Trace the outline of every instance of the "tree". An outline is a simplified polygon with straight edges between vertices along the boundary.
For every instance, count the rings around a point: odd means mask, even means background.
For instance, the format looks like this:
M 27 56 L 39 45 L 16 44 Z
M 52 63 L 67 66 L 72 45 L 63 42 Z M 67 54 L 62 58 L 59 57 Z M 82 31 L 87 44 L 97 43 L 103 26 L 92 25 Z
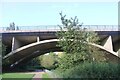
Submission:
M 2 57 L 5 56 L 6 52 L 6 47 L 2 42 L 2 38 L 0 38 L 0 53 L 2 54 L 0 54 Z
M 99 50 L 95 48 L 94 50 L 93 46 L 89 45 L 89 43 L 98 43 L 99 41 L 99 36 L 98 38 L 97 33 L 89 31 L 85 31 L 87 30 L 84 28 L 82 28 L 82 24 L 80 24 L 77 18 L 77 16 L 75 16 L 75 18 L 68 19 L 64 18 L 67 16 L 65 15 L 63 16 L 61 12 L 60 14 L 61 18 L 62 26 L 58 26 L 60 27 L 60 31 L 57 34 L 58 39 L 59 37 L 59 41 L 57 46 L 61 47 L 61 49 L 65 52 L 65 56 L 59 60 L 59 68 L 64 69 L 62 70 L 68 69 L 75 66 L 76 65 L 77 65 L 81 62 L 88 61 L 92 62 L 91 61 L 97 60 L 97 56 L 96 56 L 97 54 L 95 53 L 99 52 Z M 104 56 L 99 56 L 102 57 Z
M 1 46 L 2 42 L 1 39 L 2 37 L 0 33 L 0 76 L 2 72 L 2 66 L 1 68 L 2 64 L 2 44 Z
M 57 55 L 54 53 L 51 52 L 47 55 L 43 55 L 39 57 L 41 58 L 39 58 L 41 66 L 48 69 L 55 69 L 57 65 L 56 66 L 57 62 Z
M 5 46 L 2 42 L 2 37 L 0 33 L 0 58 L 1 62 L 0 60 L 0 65 L 7 65 L 9 61 L 7 60 L 8 61 L 3 61 L 2 59 L 6 54 L 6 44 Z
M 17 25 L 16 30 L 19 30 L 19 27 Z
M 10 23 L 10 30 L 15 30 L 15 23 L 13 22 L 14 23 Z
M 9 28 L 8 26 L 6 30 L 19 30 L 19 27 L 18 26 L 16 27 L 14 22 L 10 23 L 10 24 Z

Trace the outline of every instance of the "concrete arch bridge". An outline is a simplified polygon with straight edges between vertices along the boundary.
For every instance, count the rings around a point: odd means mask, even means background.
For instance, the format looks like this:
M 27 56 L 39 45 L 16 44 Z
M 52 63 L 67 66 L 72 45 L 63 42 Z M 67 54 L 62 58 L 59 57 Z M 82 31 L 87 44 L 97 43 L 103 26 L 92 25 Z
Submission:
M 20 31 L 6 31 L 2 32 L 2 39 L 4 44 L 8 46 L 8 54 L 7 54 L 3 57 L 3 61 L 7 62 L 9 67 L 14 67 L 14 66 L 19 64 L 30 59 L 46 53 L 53 51 L 53 52 L 56 51 L 61 51 L 59 47 L 56 46 L 58 40 L 56 36 L 56 32 L 59 30 L 48 30 L 32 31 L 22 31 L 18 30 Z M 110 61 L 119 62 L 120 62 L 119 54 L 120 44 L 120 32 L 119 30 L 111 31 L 101 31 L 97 30 L 96 32 L 97 32 L 101 40 L 102 45 L 93 44 L 89 44 L 99 48 L 107 53 L 106 56 Z

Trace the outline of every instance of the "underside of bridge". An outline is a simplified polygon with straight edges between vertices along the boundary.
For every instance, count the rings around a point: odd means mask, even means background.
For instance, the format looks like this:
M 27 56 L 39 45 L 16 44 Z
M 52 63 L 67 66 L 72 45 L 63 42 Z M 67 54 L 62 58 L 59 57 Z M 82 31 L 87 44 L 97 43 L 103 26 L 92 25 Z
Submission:
M 61 51 L 61 49 L 60 48 L 56 46 L 58 39 L 55 38 L 57 38 L 55 34 L 57 32 L 43 32 L 39 33 L 32 33 L 34 34 L 29 33 L 25 34 L 27 33 L 11 33 L 13 34 L 8 33 L 3 34 L 3 38 L 2 36 L 3 42 L 6 46 L 7 44 L 8 49 L 8 53 L 3 57 L 3 62 L 6 62 L 8 67 L 14 67 L 19 64 L 24 63 L 29 60 L 38 56 L 42 55 L 46 53 L 57 51 Z M 99 36 L 101 40 L 101 45 L 93 44 L 92 45 L 99 48 L 104 51 L 106 52 L 106 57 L 111 61 L 116 62 L 120 62 L 120 59 L 118 55 L 119 54 L 120 44 L 120 36 L 116 35 L 109 35 L 101 34 L 103 35 L 99 35 Z

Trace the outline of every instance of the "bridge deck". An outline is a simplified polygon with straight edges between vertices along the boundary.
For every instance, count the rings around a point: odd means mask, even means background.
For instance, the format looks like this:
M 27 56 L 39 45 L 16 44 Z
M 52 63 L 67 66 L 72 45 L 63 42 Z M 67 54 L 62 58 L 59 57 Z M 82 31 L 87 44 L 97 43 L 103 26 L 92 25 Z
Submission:
M 10 27 L 0 27 L 0 32 L 32 32 L 45 31 L 59 31 L 60 30 L 59 26 L 55 25 L 41 25 L 39 26 L 16 26 L 20 29 L 16 29 L 16 28 L 15 26 L 15 30 L 11 30 Z M 120 27 L 119 29 L 118 25 L 84 25 L 80 28 L 87 29 L 89 31 L 120 31 Z

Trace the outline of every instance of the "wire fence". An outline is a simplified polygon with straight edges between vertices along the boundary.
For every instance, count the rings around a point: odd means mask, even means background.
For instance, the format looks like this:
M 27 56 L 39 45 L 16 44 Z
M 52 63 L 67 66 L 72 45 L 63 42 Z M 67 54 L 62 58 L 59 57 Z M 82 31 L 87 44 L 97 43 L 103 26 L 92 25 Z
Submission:
M 0 32 L 10 32 L 19 31 L 23 32 L 28 31 L 29 32 L 34 31 L 32 32 L 37 31 L 59 31 L 60 29 L 60 27 L 56 25 L 41 25 L 39 26 L 17 26 L 17 29 L 12 30 L 7 28 L 10 28 L 8 27 L 0 27 Z M 118 25 L 85 25 L 81 26 L 82 28 L 87 30 L 90 31 L 120 31 L 120 29 Z

